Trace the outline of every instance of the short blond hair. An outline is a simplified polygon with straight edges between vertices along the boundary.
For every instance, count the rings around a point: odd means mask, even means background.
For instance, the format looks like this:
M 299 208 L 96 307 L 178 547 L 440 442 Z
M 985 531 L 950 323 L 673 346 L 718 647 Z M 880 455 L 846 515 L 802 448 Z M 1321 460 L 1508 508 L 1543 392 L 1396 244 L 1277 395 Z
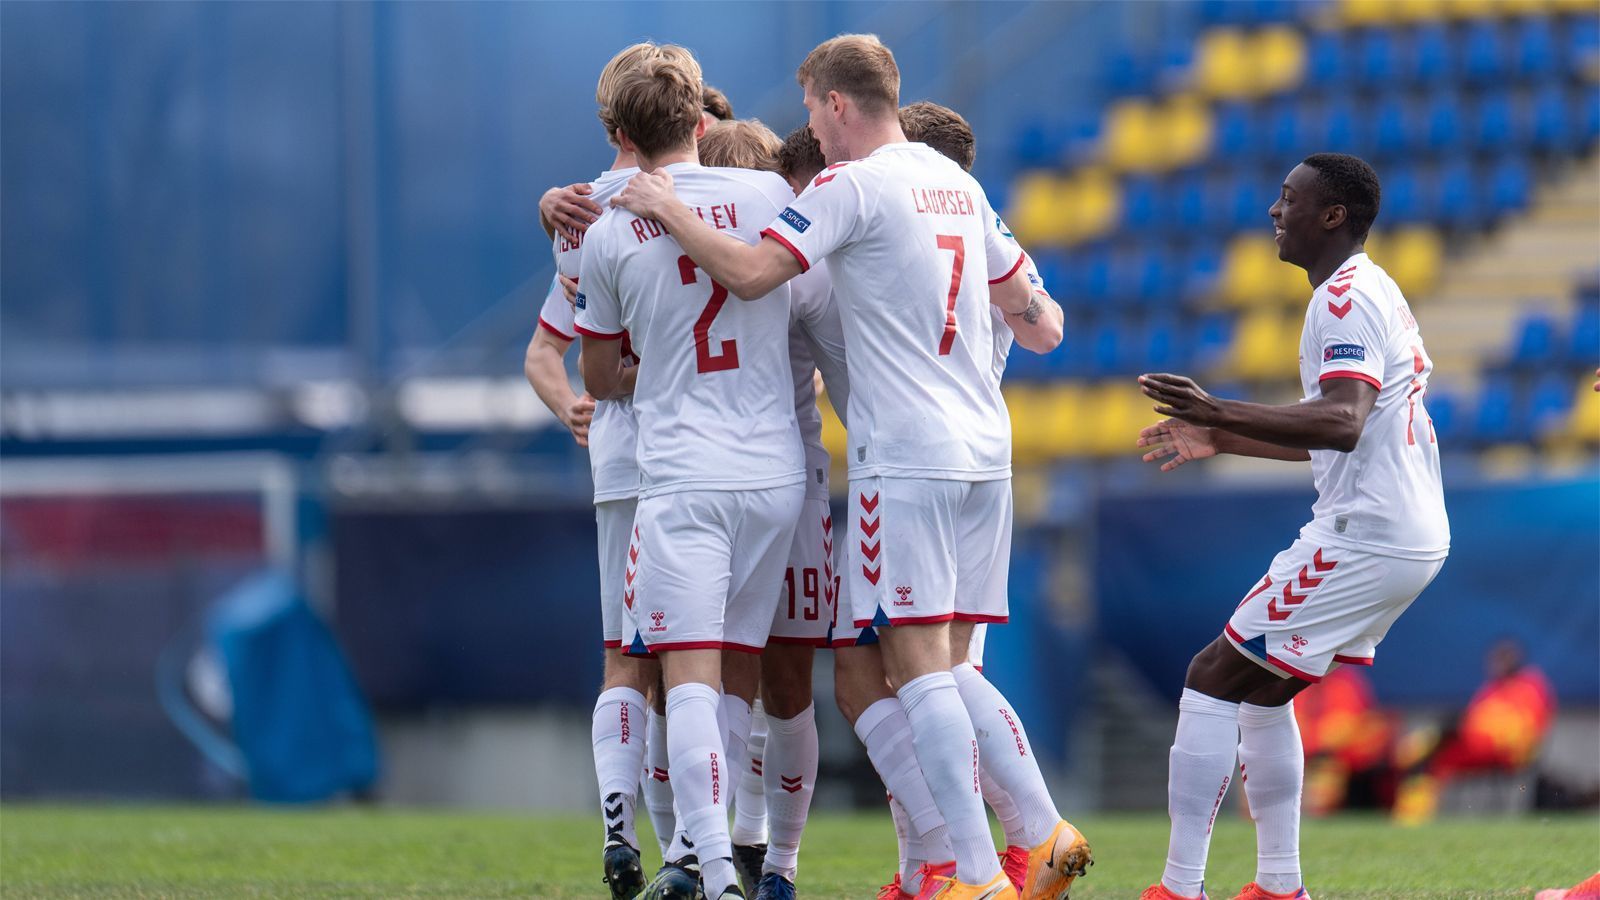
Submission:
M 616 136 L 618 126 L 611 108 L 616 91 L 624 75 L 643 62 L 655 60 L 676 60 L 693 66 L 698 78 L 699 67 L 689 50 L 677 45 L 663 45 L 648 41 L 633 44 L 620 51 L 606 64 L 597 82 L 595 97 L 597 105 L 597 115 L 605 129 L 608 141 L 614 146 L 620 146 Z
M 719 122 L 709 128 L 699 142 L 699 161 L 706 166 L 738 168 L 773 172 L 778 171 L 778 154 L 783 144 L 773 131 L 757 119 L 747 119 Z
M 963 169 L 970 172 L 975 161 L 976 150 L 974 133 L 966 120 L 954 110 L 930 101 L 919 101 L 900 108 L 899 116 L 902 129 L 910 141 L 923 143 L 955 162 Z
M 899 102 L 900 75 L 893 54 L 875 34 L 848 34 L 837 36 L 817 46 L 807 57 L 797 71 L 797 80 L 803 88 L 809 87 L 813 96 L 824 97 L 832 90 L 848 96 L 868 115 L 877 116 L 897 112 Z
M 684 50 L 683 55 L 641 60 L 631 69 L 620 75 L 611 98 L 610 111 L 620 135 L 625 135 L 642 155 L 653 157 L 669 151 L 691 148 L 700 122 L 703 85 L 699 64 Z

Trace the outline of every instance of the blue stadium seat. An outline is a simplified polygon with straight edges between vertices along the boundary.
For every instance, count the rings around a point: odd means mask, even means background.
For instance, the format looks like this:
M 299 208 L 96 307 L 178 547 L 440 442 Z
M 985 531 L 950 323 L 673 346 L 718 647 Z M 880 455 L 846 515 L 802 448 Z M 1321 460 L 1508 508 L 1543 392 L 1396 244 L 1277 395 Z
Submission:
M 1342 32 L 1330 30 L 1319 30 L 1312 33 L 1308 42 L 1305 80 L 1306 84 L 1329 85 L 1344 84 L 1350 76 L 1351 64 L 1349 47 Z
M 1103 376 L 1118 373 L 1128 352 L 1124 345 L 1126 341 L 1121 323 L 1115 315 L 1102 315 L 1089 330 L 1090 346 L 1090 374 L 1094 376 Z
M 1578 121 L 1578 140 L 1574 143 L 1580 149 L 1592 146 L 1600 135 L 1600 83 L 1591 83 L 1586 85 L 1577 85 L 1573 89 L 1577 96 L 1577 103 L 1581 112 Z
M 1135 360 L 1136 367 L 1146 371 L 1183 371 L 1189 367 L 1186 351 L 1187 343 L 1181 339 L 1181 329 L 1178 319 L 1171 315 L 1160 315 L 1151 318 L 1145 325 L 1142 334 L 1140 359 Z
M 1507 68 L 1506 52 L 1499 23 L 1490 19 L 1481 19 L 1468 24 L 1462 39 L 1462 72 L 1468 82 L 1477 85 L 1492 85 L 1501 79 Z
M 1411 148 L 1414 118 L 1409 102 L 1396 91 L 1383 94 L 1372 113 L 1373 127 L 1373 151 L 1375 156 L 1392 158 L 1403 154 Z
M 1297 158 L 1305 156 L 1299 143 L 1299 123 L 1304 112 L 1303 104 L 1295 99 L 1285 98 L 1274 102 L 1265 108 L 1261 137 L 1261 143 L 1268 157 L 1275 159 Z
M 1600 363 L 1600 302 L 1581 302 L 1573 318 L 1567 343 L 1567 361 L 1574 365 L 1585 366 Z
M 1206 217 L 1206 195 L 1204 178 L 1201 173 L 1190 171 L 1174 175 L 1168 182 L 1168 188 L 1171 192 L 1172 217 L 1177 229 L 1184 232 L 1192 232 L 1202 228 Z
M 1070 264 L 1068 254 L 1064 251 L 1047 248 L 1029 251 L 1036 268 L 1048 291 L 1064 306 L 1072 301 L 1067 292 L 1071 285 L 1067 274 Z
M 1552 75 L 1557 72 L 1561 61 L 1561 55 L 1551 20 L 1544 16 L 1528 16 L 1516 24 L 1513 39 L 1512 69 L 1518 77 L 1529 79 Z
M 1415 167 L 1400 162 L 1391 167 L 1382 180 L 1382 206 L 1384 219 L 1391 224 L 1413 223 L 1422 218 L 1427 200 L 1425 189 Z
M 1359 82 L 1371 86 L 1391 90 L 1401 85 L 1407 75 L 1404 45 L 1394 30 L 1379 27 L 1367 30 L 1359 39 L 1356 53 L 1359 65 L 1357 74 Z
M 1534 177 L 1528 161 L 1522 156 L 1509 155 L 1496 162 L 1488 175 L 1489 193 L 1489 214 L 1495 218 L 1525 209 L 1531 201 L 1534 187 Z
M 1486 209 L 1478 176 L 1470 162 L 1465 156 L 1454 156 L 1443 162 L 1435 176 L 1436 180 L 1432 190 L 1433 198 L 1431 218 L 1453 226 L 1476 227 L 1483 223 Z
M 1426 411 L 1433 424 L 1435 435 L 1442 445 L 1452 444 L 1460 437 L 1463 424 L 1461 418 L 1460 401 L 1455 395 L 1447 391 L 1437 389 L 1430 385 L 1424 400 Z
M 1084 255 L 1078 268 L 1078 277 L 1080 293 L 1084 304 L 1098 307 L 1111 297 L 1112 273 L 1112 260 L 1110 252 L 1102 247 L 1093 252 L 1089 252 Z
M 1447 27 L 1441 24 L 1427 24 L 1417 27 L 1412 34 L 1409 79 L 1418 84 L 1431 85 L 1448 81 L 1456 71 L 1455 49 L 1456 45 Z
M 1179 264 L 1180 280 L 1178 291 L 1182 303 L 1187 306 L 1201 303 L 1210 296 L 1221 273 L 1224 254 L 1220 242 L 1203 242 L 1192 246 L 1182 253 Z M 1257 221 L 1249 224 L 1254 228 L 1265 228 L 1268 220 L 1263 209 Z
M 1566 40 L 1563 48 L 1564 66 L 1568 71 L 1580 71 L 1584 66 L 1593 64 L 1596 59 L 1600 57 L 1600 17 L 1590 16 L 1574 16 L 1566 20 Z
M 1461 143 L 1464 116 L 1458 95 L 1451 89 L 1433 94 L 1428 100 L 1424 109 L 1425 127 L 1424 134 L 1427 148 L 1435 153 L 1455 148 Z
M 1522 126 L 1523 118 L 1519 113 L 1508 90 L 1494 90 L 1485 93 L 1478 99 L 1472 121 L 1468 145 L 1480 152 L 1497 152 L 1512 147 L 1522 147 L 1526 138 L 1526 131 Z
M 1510 377 L 1496 374 L 1486 381 L 1480 394 L 1473 426 L 1473 437 L 1479 443 L 1502 443 L 1521 438 L 1525 431 L 1521 419 L 1517 412 L 1516 392 Z
M 1193 323 L 1189 332 L 1189 344 L 1192 349 L 1192 361 L 1195 366 L 1202 369 L 1216 365 L 1227 353 L 1233 340 L 1234 318 L 1228 314 L 1215 312 L 1200 316 Z
M 1534 147 L 1546 151 L 1563 151 L 1573 146 L 1576 131 L 1568 105 L 1566 93 L 1559 84 L 1549 83 L 1536 89 L 1531 100 L 1532 112 L 1531 140 Z
M 1238 102 L 1219 103 L 1214 112 L 1212 155 L 1217 158 L 1238 160 L 1254 158 L 1260 155 L 1262 151 L 1256 125 L 1256 118 L 1251 105 Z
M 1528 425 L 1534 436 L 1540 436 L 1565 424 L 1570 414 L 1573 398 L 1572 381 L 1567 374 L 1560 372 L 1546 372 L 1535 381 L 1528 398 Z
M 1262 177 L 1259 171 L 1236 172 L 1228 181 L 1226 197 L 1229 215 L 1228 224 L 1232 231 L 1248 230 L 1262 227 L 1263 223 L 1269 221 L 1265 212 L 1271 205 L 1278 193 L 1275 183 Z
M 1121 227 L 1124 232 L 1147 233 L 1153 230 L 1167 230 L 1171 224 L 1162 213 L 1161 189 L 1156 179 L 1150 176 L 1136 175 L 1127 178 L 1122 185 L 1122 210 Z
M 1556 324 L 1549 314 L 1541 310 L 1524 313 L 1518 321 L 1510 360 L 1515 367 L 1536 368 L 1552 363 L 1556 360 L 1557 342 Z
M 1367 155 L 1368 138 L 1366 132 L 1366 117 L 1357 115 L 1354 105 L 1345 97 L 1341 96 L 1324 104 L 1315 117 L 1306 117 L 1310 122 L 1303 122 L 1303 133 L 1306 138 L 1312 138 L 1311 125 L 1315 126 L 1314 139 L 1304 140 L 1303 144 L 1315 147 L 1320 151 L 1351 153 L 1360 156 Z

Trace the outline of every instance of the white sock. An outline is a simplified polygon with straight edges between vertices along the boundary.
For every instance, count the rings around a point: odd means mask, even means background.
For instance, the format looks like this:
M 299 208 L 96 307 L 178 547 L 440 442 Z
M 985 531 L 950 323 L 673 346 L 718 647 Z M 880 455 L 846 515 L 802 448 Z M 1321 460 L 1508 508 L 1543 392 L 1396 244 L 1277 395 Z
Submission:
M 643 791 L 644 801 L 664 859 L 670 859 L 668 853 L 676 827 L 669 771 L 666 719 L 651 708 L 648 712 L 649 727 L 646 764 L 644 768 Z
M 979 788 L 979 744 L 952 673 L 944 671 L 921 676 L 902 686 L 897 693 L 911 727 L 917 759 L 929 789 L 949 831 L 960 882 L 984 886 L 1001 872 Z
M 1169 759 L 1169 815 L 1171 822 L 1168 857 L 1162 881 L 1167 888 L 1183 896 L 1197 897 L 1203 889 L 1205 865 L 1213 826 L 1222 801 L 1231 782 L 1237 753 L 1239 704 L 1223 701 L 1186 688 L 1181 695 L 1179 721 Z
M 884 782 L 894 802 L 899 804 L 907 816 L 910 836 L 907 845 L 908 858 L 902 869 L 902 882 L 913 876 L 924 861 L 945 862 L 956 858 L 946 825 L 918 762 L 910 723 L 898 696 L 876 701 L 858 717 L 854 727 L 880 777 Z
M 1241 777 L 1256 827 L 1258 850 L 1256 883 L 1273 893 L 1288 893 L 1298 890 L 1302 884 L 1298 847 L 1299 827 L 1304 768 L 1303 747 L 1291 702 L 1283 706 L 1267 707 L 1244 703 L 1239 705 L 1238 720 L 1240 738 L 1238 749 Z
M 758 701 L 751 711 L 749 738 L 747 742 L 748 760 L 742 769 L 735 794 L 734 815 L 731 835 L 734 845 L 749 846 L 768 842 L 767 806 L 763 776 L 764 757 L 768 733 L 768 720 Z
M 1003 829 L 1007 845 L 1028 847 L 1022 817 L 1014 801 L 993 779 L 985 769 L 980 772 L 980 788 L 985 802 L 995 813 Z
M 979 743 L 982 768 L 1010 798 L 1021 820 L 1022 845 L 1031 848 L 1047 840 L 1061 820 L 1051 798 L 1019 716 L 1000 692 L 967 662 L 951 670 Z
M 717 726 L 720 697 L 716 690 L 706 684 L 688 683 L 671 688 L 667 698 L 669 748 L 679 820 L 692 842 L 700 861 L 707 897 L 717 897 L 737 880 L 731 861 L 732 852 L 727 823 L 727 806 L 737 775 L 729 769 L 723 737 Z
M 908 853 L 912 839 L 912 829 L 909 816 L 904 808 L 892 794 L 886 794 L 896 835 L 898 855 L 897 870 L 901 876 L 903 885 L 908 873 L 909 860 Z M 907 893 L 915 892 L 907 889 Z
M 791 719 L 768 718 L 771 739 L 766 754 L 765 788 L 769 798 L 767 807 L 770 836 L 763 872 L 777 872 L 792 882 L 796 877 L 799 848 L 816 782 L 819 760 L 819 746 L 813 706 L 809 707 Z
M 648 731 L 648 719 L 643 695 L 632 688 L 618 687 L 604 691 L 597 700 L 592 716 L 592 739 L 595 767 L 607 840 L 620 839 L 637 849 L 638 841 L 634 824 L 634 814 L 639 783 L 638 774 L 643 767 Z

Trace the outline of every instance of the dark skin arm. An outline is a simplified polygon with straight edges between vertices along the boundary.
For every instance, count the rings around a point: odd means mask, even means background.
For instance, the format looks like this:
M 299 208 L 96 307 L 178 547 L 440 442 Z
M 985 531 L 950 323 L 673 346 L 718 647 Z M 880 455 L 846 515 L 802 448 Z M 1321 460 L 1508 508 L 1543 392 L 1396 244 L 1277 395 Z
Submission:
M 1379 392 L 1369 384 L 1356 378 L 1335 378 L 1321 383 L 1321 397 L 1298 404 L 1279 406 L 1220 399 L 1209 394 L 1188 377 L 1166 374 L 1142 375 L 1139 381 L 1144 394 L 1157 402 L 1156 412 L 1199 427 L 1216 429 L 1232 435 L 1219 450 L 1229 452 L 1265 450 L 1259 443 L 1295 450 L 1333 450 L 1350 453 L 1356 446 Z M 1238 437 L 1255 443 L 1239 444 Z M 1253 451 L 1243 455 L 1261 455 Z

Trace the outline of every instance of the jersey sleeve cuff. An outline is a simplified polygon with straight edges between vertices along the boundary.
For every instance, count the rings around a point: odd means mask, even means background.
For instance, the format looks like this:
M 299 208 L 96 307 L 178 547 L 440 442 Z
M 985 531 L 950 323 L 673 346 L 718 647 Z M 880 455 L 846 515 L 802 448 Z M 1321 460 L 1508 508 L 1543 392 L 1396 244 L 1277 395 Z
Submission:
M 1355 379 L 1368 383 L 1375 389 L 1382 391 L 1382 386 L 1379 381 L 1366 373 L 1350 370 L 1337 370 L 1322 373 L 1319 377 L 1319 383 L 1335 379 Z
M 997 278 L 990 279 L 989 284 L 996 285 L 1004 282 L 1011 278 L 1025 262 L 1028 256 L 1025 251 L 1021 253 L 1016 261 L 1006 273 Z
M 538 319 L 538 325 L 552 334 L 562 339 L 570 342 L 575 339 L 576 335 L 566 333 L 540 316 Z
M 610 333 L 592 330 L 575 323 L 574 327 L 577 332 L 585 337 L 604 340 L 618 340 L 624 337 L 625 333 L 621 331 L 614 333 Z
M 774 229 L 769 227 L 761 232 L 762 236 L 770 237 L 790 252 L 800 264 L 802 272 L 808 271 L 811 266 L 804 253 Z

